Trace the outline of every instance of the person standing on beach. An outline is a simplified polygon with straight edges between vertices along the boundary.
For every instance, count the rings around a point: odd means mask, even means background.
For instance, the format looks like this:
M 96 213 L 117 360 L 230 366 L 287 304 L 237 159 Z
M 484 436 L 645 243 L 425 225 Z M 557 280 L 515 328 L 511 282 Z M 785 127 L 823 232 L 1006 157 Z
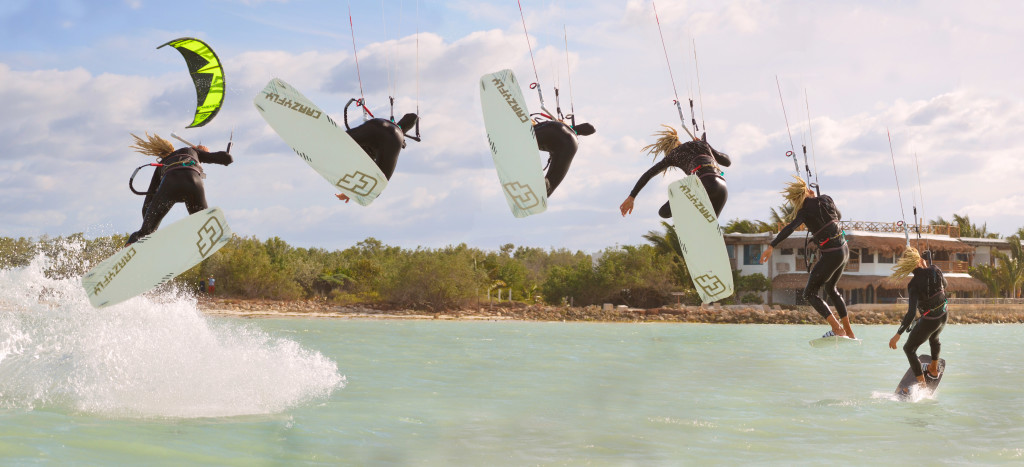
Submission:
M 208 293 L 212 295 L 214 293 L 215 289 L 215 280 L 213 276 L 211 275 L 208 279 Z
M 728 198 L 728 191 L 720 166 L 727 167 L 731 166 L 731 160 L 727 154 L 717 151 L 708 144 L 705 137 L 684 143 L 679 140 L 677 130 L 667 125 L 662 126 L 666 129 L 655 133 L 659 140 L 641 149 L 655 156 L 664 155 L 663 159 L 657 163 L 642 175 L 626 199 L 620 206 L 620 211 L 623 217 L 632 212 L 635 198 L 654 175 L 665 172 L 672 167 L 681 168 L 687 175 L 695 174 L 699 177 L 715 210 L 716 217 L 719 216 Z M 659 215 L 666 219 L 672 217 L 670 203 L 666 202 L 659 210 Z
M 820 257 L 811 269 L 806 287 L 803 292 L 803 296 L 828 323 L 832 329 L 822 337 L 836 335 L 855 339 L 844 300 L 836 286 L 849 260 L 849 248 L 839 222 L 841 215 L 832 198 L 826 195 L 817 196 L 802 178 L 795 176 L 796 181 L 788 183 L 786 190 L 782 192 L 793 208 L 787 218 L 790 222 L 781 230 L 762 255 L 761 263 L 766 262 L 772 254 L 774 247 L 787 238 L 801 224 L 806 225 L 819 249 Z M 819 290 L 824 286 L 826 294 L 832 301 L 838 315 L 838 320 L 819 294 Z
M 908 284 L 908 310 L 895 334 L 889 342 L 890 349 L 896 349 L 902 333 L 911 328 L 908 339 L 903 348 L 915 376 L 920 385 L 925 386 L 926 382 L 923 369 L 917 355 L 917 349 L 927 340 L 930 346 L 931 361 L 927 371 L 932 378 L 938 378 L 938 364 L 941 345 L 939 337 L 948 319 L 947 301 L 945 290 L 947 283 L 940 269 L 933 264 L 929 266 L 927 262 L 930 258 L 930 252 L 926 251 L 923 255 L 913 248 L 906 248 L 899 262 L 893 267 L 893 278 L 904 278 L 912 273 L 913 277 Z M 910 324 L 919 310 L 921 315 L 915 325 Z
M 210 152 L 206 146 L 185 147 L 176 150 L 170 142 L 157 135 L 147 135 L 145 140 L 133 134 L 135 145 L 131 147 L 141 154 L 156 157 L 159 165 L 154 173 L 143 204 L 143 223 L 140 229 L 129 236 L 126 246 L 155 231 L 174 204 L 183 202 L 190 215 L 208 208 L 203 181 L 204 174 L 200 163 L 213 163 L 227 166 L 233 162 L 232 156 L 226 151 Z

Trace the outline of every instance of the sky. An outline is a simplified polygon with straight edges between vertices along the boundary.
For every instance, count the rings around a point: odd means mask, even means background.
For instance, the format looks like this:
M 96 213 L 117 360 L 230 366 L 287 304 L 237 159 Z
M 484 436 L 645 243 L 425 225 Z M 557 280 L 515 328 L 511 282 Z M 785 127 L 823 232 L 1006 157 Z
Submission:
M 356 1 L 350 5 L 359 70 L 357 74 L 347 2 L 334 0 L 5 0 L 0 6 L 0 236 L 35 238 L 83 232 L 90 237 L 131 233 L 140 227 L 142 197 L 130 193 L 127 183 L 133 169 L 149 160 L 129 149 L 132 133 L 176 134 L 218 150 L 234 135 L 232 166 L 206 165 L 206 193 L 210 206 L 221 206 L 234 233 L 264 239 L 276 236 L 295 246 L 343 249 L 369 237 L 407 248 L 460 244 L 496 250 L 503 243 L 594 252 L 610 246 L 643 243 L 642 234 L 662 228 L 657 213 L 679 171 L 654 178 L 638 196 L 633 214 L 622 218 L 617 208 L 653 159 L 640 151 L 662 124 L 681 126 L 672 99 L 692 97 L 709 142 L 733 159 L 725 174 L 730 195 L 720 219 L 766 219 L 783 201 L 779 192 L 795 171 L 786 151 L 807 142 L 822 190 L 837 201 L 845 220 L 893 222 L 912 217 L 914 205 L 925 219 L 967 214 L 974 223 L 1008 236 L 1024 225 L 1024 107 L 1020 97 L 1024 31 L 1018 25 L 1024 5 L 1017 2 L 900 1 L 830 2 L 792 1 L 657 1 L 672 72 L 670 76 L 650 0 L 522 0 L 533 61 L 516 0 Z M 409 142 L 384 193 L 368 207 L 337 201 L 333 188 L 296 156 L 256 112 L 252 100 L 273 76 L 290 83 L 338 121 L 346 101 L 363 93 L 376 116 L 389 114 L 388 95 L 395 96 L 397 116 L 420 109 L 423 142 Z M 592 122 L 598 133 L 584 138 L 568 174 L 542 214 L 516 219 L 502 195 L 484 130 L 477 84 L 482 75 L 511 68 L 523 82 L 539 81 L 550 109 L 558 85 L 563 109 L 574 108 L 578 122 Z M 180 53 L 158 45 L 180 37 L 196 37 L 212 45 L 224 67 L 228 90 L 222 111 L 205 127 L 186 129 L 195 111 L 195 91 Z M 164 219 L 164 226 L 188 215 L 180 204 Z M 540 108 L 535 92 L 523 89 L 531 110 Z M 145 168 L 135 185 L 146 186 L 150 174 Z

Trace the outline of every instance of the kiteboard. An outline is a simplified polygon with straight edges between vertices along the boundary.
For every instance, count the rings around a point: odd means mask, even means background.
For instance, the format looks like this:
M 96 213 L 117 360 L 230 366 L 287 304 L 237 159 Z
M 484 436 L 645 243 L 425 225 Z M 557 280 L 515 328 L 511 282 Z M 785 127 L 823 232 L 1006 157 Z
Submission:
M 931 363 L 931 359 L 930 355 L 920 355 L 918 357 L 924 371 L 926 385 L 928 390 L 933 392 L 939 384 L 944 374 L 944 370 L 946 365 L 945 360 L 940 358 L 938 361 L 938 377 L 932 377 L 927 370 L 927 366 Z M 895 392 L 899 398 L 906 400 L 910 398 L 912 394 L 912 389 L 918 382 L 912 370 L 909 367 L 900 382 Z
M 820 348 L 827 347 L 837 347 L 843 345 L 861 345 L 862 341 L 861 339 L 845 337 L 846 336 L 828 336 L 810 340 L 809 343 L 812 347 Z
M 697 291 L 704 303 L 714 302 L 731 296 L 734 292 L 732 269 L 728 254 L 714 209 L 705 189 L 697 176 L 692 174 L 672 184 L 669 188 L 669 200 L 677 235 L 687 268 Z
M 482 76 L 480 80 L 480 97 L 489 144 L 502 189 L 513 215 L 519 218 L 543 212 L 547 209 L 547 192 L 540 155 L 532 121 L 518 82 L 513 72 L 507 69 Z
M 375 163 L 357 143 L 324 112 L 292 86 L 274 77 L 254 99 L 254 104 L 263 118 L 294 151 L 302 159 L 332 185 L 363 206 L 370 205 L 388 184 L 387 178 Z
M 230 240 L 232 234 L 220 209 L 215 207 L 197 212 L 149 235 L 126 247 L 94 267 L 83 276 L 82 284 L 93 307 L 101 308 L 117 304 L 150 290 L 174 278 L 209 257 Z

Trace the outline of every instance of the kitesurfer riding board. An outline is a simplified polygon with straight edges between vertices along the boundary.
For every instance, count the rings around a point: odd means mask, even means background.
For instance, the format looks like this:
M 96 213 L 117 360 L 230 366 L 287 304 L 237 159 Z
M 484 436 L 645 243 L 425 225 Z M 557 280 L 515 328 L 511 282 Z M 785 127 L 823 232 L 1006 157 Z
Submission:
M 651 178 L 672 168 L 679 168 L 687 174 L 696 175 L 714 210 L 715 217 L 719 216 L 728 198 L 728 190 L 720 167 L 728 167 L 732 164 L 729 156 L 712 148 L 705 138 L 681 142 L 675 129 L 667 125 L 662 125 L 665 129 L 656 133 L 657 141 L 641 149 L 656 157 L 662 155 L 662 159 L 644 173 L 640 177 L 628 196 L 619 207 L 623 217 L 632 212 L 635 199 Z M 663 218 L 673 217 L 670 204 L 666 202 L 659 210 L 659 215 Z
M 917 384 L 930 386 L 933 379 L 936 386 L 941 375 L 944 362 L 939 356 L 941 349 L 940 336 L 949 317 L 948 303 L 945 291 L 947 282 L 937 265 L 927 263 L 931 260 L 931 253 L 926 251 L 922 254 L 916 248 L 907 247 L 893 269 L 892 279 L 901 279 L 913 273 L 907 287 L 908 309 L 895 335 L 890 339 L 889 347 L 895 350 L 902 334 L 909 329 L 909 335 L 903 349 L 910 366 L 907 375 L 913 376 Z M 931 350 L 929 355 L 917 355 L 918 348 L 927 341 Z M 920 362 L 931 363 L 927 369 L 922 368 Z M 914 321 L 919 312 L 921 317 Z M 908 385 L 914 382 L 906 381 Z
M 508 69 L 482 76 L 480 80 L 480 96 L 485 125 L 492 155 L 504 195 L 514 216 L 519 218 L 543 212 L 547 209 L 547 191 L 534 126 L 517 80 L 513 72 Z
M 539 149 L 549 154 L 547 171 L 544 176 L 546 186 L 547 196 L 550 197 L 554 191 L 563 180 L 567 173 L 579 146 L 578 136 L 587 136 L 596 133 L 592 124 L 584 123 L 572 126 L 562 121 L 554 120 L 545 120 L 535 124 L 534 129 Z
M 92 307 L 101 308 L 117 304 L 150 290 L 174 278 L 212 255 L 229 241 L 232 235 L 221 209 L 214 207 L 197 212 L 150 235 L 142 237 L 94 267 L 82 277 L 82 283 Z
M 676 231 L 687 268 L 697 291 L 704 303 L 718 301 L 731 296 L 734 292 L 732 269 L 727 250 L 712 203 L 703 186 L 698 175 L 692 174 L 670 185 L 668 193 Z
M 380 169 L 389 182 L 396 167 L 400 152 L 406 148 L 406 135 L 412 128 L 418 128 L 418 116 L 414 113 L 405 114 L 397 123 L 391 120 L 382 118 L 371 118 L 355 128 L 348 128 L 347 109 L 349 104 L 360 101 L 352 98 L 346 106 L 345 121 L 347 134 L 352 138 Z M 344 193 L 334 195 L 339 199 L 347 203 L 350 198 Z M 410 136 L 410 138 L 419 141 L 416 137 Z
M 816 243 L 820 256 L 808 274 L 808 281 L 802 296 L 827 322 L 831 328 L 831 335 L 855 338 L 844 299 L 837 289 L 837 284 L 841 277 L 849 260 L 849 247 L 840 224 L 841 215 L 832 198 L 826 195 L 818 195 L 802 178 L 794 176 L 795 181 L 787 183 L 787 188 L 782 193 L 793 208 L 786 219 L 789 223 L 783 227 L 762 254 L 760 263 L 764 263 L 773 255 L 774 247 L 791 235 L 799 225 L 805 225 Z M 826 302 L 818 293 L 823 289 L 837 311 L 833 313 Z
M 297 90 L 278 78 L 273 78 L 254 99 L 254 104 L 261 115 L 282 139 L 312 168 L 333 186 L 363 206 L 371 204 L 387 185 L 388 178 L 380 168 L 350 135 L 336 124 L 330 117 Z
M 145 196 L 142 209 L 143 223 L 139 230 L 130 235 L 127 244 L 135 243 L 139 238 L 153 233 L 159 226 L 162 220 L 173 206 L 178 203 L 184 203 L 190 215 L 208 208 L 203 181 L 205 174 L 200 163 L 211 163 L 228 166 L 234 161 L 228 151 L 210 152 L 207 147 L 185 142 L 190 146 L 175 150 L 173 144 L 157 135 L 147 135 L 145 140 L 133 134 L 135 141 L 134 149 L 141 154 L 158 158 L 157 162 L 140 166 L 130 178 L 129 185 L 134 193 Z M 146 166 L 157 166 L 146 192 L 139 192 L 131 185 L 137 171 Z

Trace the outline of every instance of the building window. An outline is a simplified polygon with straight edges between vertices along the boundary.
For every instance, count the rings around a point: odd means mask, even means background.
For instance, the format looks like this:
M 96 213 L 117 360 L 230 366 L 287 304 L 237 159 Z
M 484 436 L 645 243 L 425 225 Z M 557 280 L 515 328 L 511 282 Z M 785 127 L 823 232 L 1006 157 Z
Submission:
M 878 263 L 885 263 L 890 264 L 894 263 L 894 255 L 889 252 L 878 252 Z
M 730 259 L 735 259 L 736 257 L 735 249 L 735 245 L 727 245 L 727 253 Z
M 967 262 L 969 258 L 967 253 L 957 253 L 956 256 L 956 261 L 958 261 Z
M 793 253 L 793 248 L 785 248 L 781 249 L 781 255 L 792 255 Z
M 761 249 L 762 245 L 744 245 L 744 265 L 756 265 L 760 264 Z
M 860 257 L 862 263 L 874 263 L 875 261 L 873 252 L 870 252 L 868 248 L 860 248 L 861 252 Z

